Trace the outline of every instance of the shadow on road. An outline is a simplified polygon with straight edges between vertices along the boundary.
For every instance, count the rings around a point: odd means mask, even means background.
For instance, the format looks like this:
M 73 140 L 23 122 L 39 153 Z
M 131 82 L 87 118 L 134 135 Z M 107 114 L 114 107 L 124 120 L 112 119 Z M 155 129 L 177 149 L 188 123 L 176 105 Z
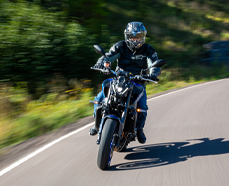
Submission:
M 198 156 L 204 156 L 217 155 L 222 154 L 229 153 L 229 141 L 224 141 L 223 142 L 224 138 L 213 139 L 211 140 L 208 138 L 204 138 L 202 139 L 198 139 L 188 140 L 184 142 L 176 142 L 147 145 L 140 146 L 128 149 L 127 150 L 128 154 L 125 157 L 126 160 L 130 160 L 132 162 L 122 164 L 114 165 L 109 168 L 108 171 L 121 170 L 126 170 L 139 169 L 148 168 L 167 165 L 177 163 L 188 160 L 190 158 Z

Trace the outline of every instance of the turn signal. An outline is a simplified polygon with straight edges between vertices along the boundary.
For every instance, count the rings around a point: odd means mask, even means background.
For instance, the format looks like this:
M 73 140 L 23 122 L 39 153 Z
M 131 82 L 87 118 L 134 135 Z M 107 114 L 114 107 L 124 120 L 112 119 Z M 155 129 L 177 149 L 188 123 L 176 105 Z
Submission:
M 98 101 L 94 101 L 90 100 L 89 102 L 91 103 L 98 104 Z
M 139 112 L 147 112 L 147 110 L 142 110 L 144 109 L 137 108 L 136 111 Z

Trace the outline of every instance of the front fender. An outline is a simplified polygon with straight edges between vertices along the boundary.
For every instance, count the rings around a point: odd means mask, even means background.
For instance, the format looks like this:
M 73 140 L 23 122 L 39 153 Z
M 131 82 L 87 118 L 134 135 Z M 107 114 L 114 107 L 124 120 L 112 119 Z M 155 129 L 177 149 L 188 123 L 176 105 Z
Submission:
M 108 115 L 107 115 L 103 118 L 102 118 L 99 129 L 99 133 L 101 133 L 105 122 L 107 119 L 113 119 L 117 121 L 118 121 L 118 125 L 120 125 L 121 121 L 119 117 L 115 115 L 110 115 L 112 114 Z
M 112 114 L 105 116 L 104 118 L 108 119 L 108 118 L 117 120 L 120 124 L 121 122 L 121 121 L 119 117 L 115 115 L 110 115 Z

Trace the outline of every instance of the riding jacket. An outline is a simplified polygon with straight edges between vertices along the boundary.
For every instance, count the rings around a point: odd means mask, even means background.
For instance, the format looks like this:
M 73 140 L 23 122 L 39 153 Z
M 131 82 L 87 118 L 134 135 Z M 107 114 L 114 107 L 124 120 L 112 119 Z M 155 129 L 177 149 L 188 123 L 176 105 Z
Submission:
M 108 53 L 106 53 L 107 59 L 103 56 L 99 58 L 96 64 L 100 65 L 101 64 L 108 61 L 113 63 L 116 59 L 117 61 L 117 66 L 116 70 L 119 69 L 130 72 L 134 74 L 140 74 L 141 69 L 145 69 L 151 66 L 155 60 L 159 59 L 155 50 L 151 45 L 147 44 L 143 44 L 143 46 L 138 50 L 134 52 L 131 51 L 127 46 L 125 41 L 124 40 L 116 43 L 111 47 Z M 151 77 L 155 76 L 159 77 L 161 73 L 161 69 L 158 67 L 152 67 L 154 68 L 150 68 L 148 75 Z M 144 82 L 140 83 L 144 85 Z

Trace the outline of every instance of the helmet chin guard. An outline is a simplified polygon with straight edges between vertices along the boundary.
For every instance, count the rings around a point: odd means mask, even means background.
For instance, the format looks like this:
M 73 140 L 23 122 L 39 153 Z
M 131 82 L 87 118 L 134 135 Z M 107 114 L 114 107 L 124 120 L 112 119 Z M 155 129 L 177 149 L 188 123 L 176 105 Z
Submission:
M 134 52 L 135 51 L 141 48 L 144 43 L 145 43 L 145 39 L 147 31 L 146 30 L 144 26 L 141 22 L 129 22 L 127 26 L 125 30 L 124 29 L 125 41 L 129 49 Z

